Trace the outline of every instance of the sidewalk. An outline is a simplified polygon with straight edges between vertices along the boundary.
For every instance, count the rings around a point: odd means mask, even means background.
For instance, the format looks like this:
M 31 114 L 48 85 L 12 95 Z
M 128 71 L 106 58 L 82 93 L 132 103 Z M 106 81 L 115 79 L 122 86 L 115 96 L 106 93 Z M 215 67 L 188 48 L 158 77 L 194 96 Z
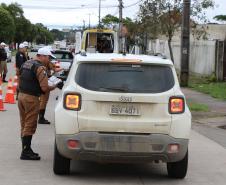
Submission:
M 211 95 L 201 93 L 187 88 L 182 88 L 183 93 L 185 94 L 186 98 L 191 100 L 197 103 L 199 103 L 208 105 L 210 112 L 221 113 L 226 115 L 226 101 L 220 100 L 217 99 L 210 96 Z
M 213 140 L 221 145 L 226 148 L 226 101 L 216 99 L 207 94 L 205 94 L 186 88 L 182 88 L 182 90 L 186 97 L 186 99 L 192 102 L 206 105 L 210 108 L 208 112 L 196 112 L 192 111 L 192 128 L 203 135 Z
M 200 123 L 205 123 L 205 124 L 209 123 L 211 124 L 212 123 L 216 125 L 214 126 L 219 126 L 223 124 L 226 125 L 226 101 L 221 100 L 214 98 L 207 94 L 205 94 L 195 91 L 191 89 L 186 88 L 182 88 L 182 90 L 186 97 L 186 99 L 192 102 L 203 104 L 207 105 L 209 107 L 209 111 L 207 112 L 192 112 L 193 120 L 193 122 Z

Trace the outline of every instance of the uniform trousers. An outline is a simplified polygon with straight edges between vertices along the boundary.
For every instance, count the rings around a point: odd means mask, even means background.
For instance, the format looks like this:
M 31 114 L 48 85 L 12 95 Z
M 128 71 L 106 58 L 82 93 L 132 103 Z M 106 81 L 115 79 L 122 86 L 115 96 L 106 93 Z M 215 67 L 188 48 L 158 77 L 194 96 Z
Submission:
M 43 110 L 46 109 L 47 104 L 49 99 L 50 91 L 49 91 L 45 93 L 40 96 L 40 105 L 39 110 Z
M 0 61 L 0 74 L 3 75 L 4 74 L 5 76 L 8 71 L 7 66 L 7 62 L 5 61 Z
M 39 97 L 30 95 L 23 93 L 20 92 L 18 98 L 18 105 L 20 117 L 21 129 L 21 137 L 33 135 L 35 133 L 37 126 L 37 122 L 39 111 Z

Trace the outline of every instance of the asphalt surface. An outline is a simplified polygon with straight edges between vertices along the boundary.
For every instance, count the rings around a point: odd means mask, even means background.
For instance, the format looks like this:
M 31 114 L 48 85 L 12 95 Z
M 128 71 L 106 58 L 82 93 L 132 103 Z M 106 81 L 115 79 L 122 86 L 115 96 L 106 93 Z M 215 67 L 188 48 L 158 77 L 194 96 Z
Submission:
M 0 112 L 0 147 L 0 185 L 41 185 L 45 184 L 52 185 L 107 185 L 178 185 L 225 185 L 226 179 L 226 149 L 216 142 L 204 136 L 193 130 L 191 132 L 191 138 L 189 148 L 189 164 L 188 173 L 185 179 L 179 180 L 169 179 L 167 175 L 166 166 L 164 163 L 156 164 L 127 165 L 117 164 L 102 164 L 83 162 L 78 163 L 73 160 L 71 168 L 72 174 L 68 176 L 55 176 L 52 170 L 54 141 L 54 123 L 53 114 L 54 106 L 56 102 L 55 98 L 60 93 L 59 89 L 54 92 L 52 92 L 48 106 L 46 116 L 52 123 L 51 125 L 38 125 L 37 131 L 33 139 L 32 146 L 35 152 L 39 153 L 41 157 L 41 161 L 21 161 L 19 158 L 21 150 L 20 131 L 20 127 L 18 109 L 16 104 L 13 105 L 5 104 L 6 112 Z M 11 70 L 13 64 L 9 64 Z

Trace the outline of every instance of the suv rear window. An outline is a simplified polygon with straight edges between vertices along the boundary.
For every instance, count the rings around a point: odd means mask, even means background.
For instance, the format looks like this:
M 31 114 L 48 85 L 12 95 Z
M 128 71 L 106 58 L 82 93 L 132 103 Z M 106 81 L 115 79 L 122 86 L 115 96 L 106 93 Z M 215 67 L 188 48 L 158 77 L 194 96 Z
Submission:
M 154 65 L 120 64 L 116 64 L 92 63 L 94 64 L 87 63 L 79 64 L 76 74 L 75 80 L 77 84 L 84 88 L 91 90 L 105 92 L 114 92 L 137 93 L 157 93 L 164 92 L 170 89 L 174 86 L 174 79 L 172 71 L 169 66 Z

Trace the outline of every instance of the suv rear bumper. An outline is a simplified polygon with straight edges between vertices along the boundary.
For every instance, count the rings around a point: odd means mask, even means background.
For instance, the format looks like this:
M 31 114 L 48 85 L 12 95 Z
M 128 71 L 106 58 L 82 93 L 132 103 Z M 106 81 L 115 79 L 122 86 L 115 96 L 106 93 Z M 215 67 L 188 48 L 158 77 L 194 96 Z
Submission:
M 161 134 L 138 134 L 116 133 L 110 133 L 88 132 L 81 132 L 74 135 L 56 135 L 56 140 L 57 148 L 60 154 L 67 158 L 71 159 L 92 161 L 103 162 L 126 162 L 130 163 L 145 162 L 151 162 L 156 160 L 160 160 L 164 162 L 175 162 L 183 159 L 187 151 L 188 145 L 188 139 L 176 139 L 167 135 Z M 176 153 L 168 153 L 168 144 L 179 144 L 179 151 Z M 68 140 L 75 140 L 79 143 L 76 148 L 72 148 L 68 147 Z

